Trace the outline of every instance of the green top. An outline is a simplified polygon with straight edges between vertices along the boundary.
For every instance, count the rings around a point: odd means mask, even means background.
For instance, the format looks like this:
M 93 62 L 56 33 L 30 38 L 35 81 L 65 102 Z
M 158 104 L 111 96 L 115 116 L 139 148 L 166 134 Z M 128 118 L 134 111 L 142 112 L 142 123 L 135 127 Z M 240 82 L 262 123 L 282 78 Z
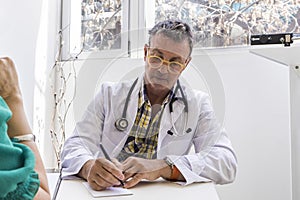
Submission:
M 10 199 L 17 200 L 32 200 L 38 190 L 40 182 L 39 183 L 38 174 L 34 170 L 35 162 L 35 158 L 33 153 L 30 148 L 25 145 L 13 142 L 9 138 L 7 134 L 7 124 L 6 122 L 10 119 L 12 114 L 7 105 L 0 95 L 0 200 L 6 200 Z

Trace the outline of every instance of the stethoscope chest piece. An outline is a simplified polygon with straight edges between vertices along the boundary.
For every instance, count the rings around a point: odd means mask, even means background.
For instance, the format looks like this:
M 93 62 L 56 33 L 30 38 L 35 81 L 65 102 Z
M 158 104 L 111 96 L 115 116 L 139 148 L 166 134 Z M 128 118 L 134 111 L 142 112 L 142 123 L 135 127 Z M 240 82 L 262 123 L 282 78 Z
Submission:
M 124 131 L 128 126 L 128 120 L 124 118 L 119 118 L 121 119 L 116 120 L 115 125 L 116 128 L 120 131 Z
M 186 129 L 187 125 L 188 106 L 186 97 L 185 96 L 180 84 L 179 80 L 177 80 L 177 85 L 174 92 L 174 97 L 173 95 L 171 101 L 169 104 L 170 109 L 170 113 L 174 112 L 173 111 L 173 103 L 178 100 L 183 101 L 185 107 L 184 110 L 186 116 L 185 117 L 185 125 L 184 130 L 187 130 L 182 133 L 189 133 L 193 130 L 190 128 Z M 118 119 L 115 121 L 115 125 L 116 129 L 120 131 L 124 131 L 127 129 L 128 125 L 128 121 L 126 118 L 126 114 L 130 97 L 135 86 L 137 84 L 138 78 L 137 78 L 132 85 L 130 89 L 126 98 L 125 104 L 123 110 L 122 117 Z M 174 120 L 173 122 L 173 117 L 171 117 L 171 122 L 173 126 L 175 134 L 175 135 L 180 136 L 178 132 L 175 127 Z M 179 88 L 182 97 L 175 97 L 175 95 L 177 92 Z M 173 135 L 174 133 L 170 130 L 169 129 L 167 133 L 170 135 Z

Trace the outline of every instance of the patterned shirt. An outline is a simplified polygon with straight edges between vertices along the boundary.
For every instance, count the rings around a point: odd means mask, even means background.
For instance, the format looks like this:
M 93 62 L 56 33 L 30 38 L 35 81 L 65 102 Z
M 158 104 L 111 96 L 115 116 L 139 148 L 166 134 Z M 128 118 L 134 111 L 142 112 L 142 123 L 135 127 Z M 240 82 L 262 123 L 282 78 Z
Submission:
M 159 129 L 163 111 L 170 98 L 172 95 L 172 90 L 169 94 L 164 100 L 159 110 L 155 115 L 151 117 L 151 113 L 152 109 L 151 105 L 146 93 L 146 88 L 144 85 L 144 89 L 139 91 L 138 109 L 135 121 L 133 126 L 129 134 L 126 142 L 123 148 L 120 153 L 116 158 L 121 162 L 127 159 L 128 157 L 133 156 L 148 159 L 155 159 L 157 155 L 157 149 L 158 137 Z

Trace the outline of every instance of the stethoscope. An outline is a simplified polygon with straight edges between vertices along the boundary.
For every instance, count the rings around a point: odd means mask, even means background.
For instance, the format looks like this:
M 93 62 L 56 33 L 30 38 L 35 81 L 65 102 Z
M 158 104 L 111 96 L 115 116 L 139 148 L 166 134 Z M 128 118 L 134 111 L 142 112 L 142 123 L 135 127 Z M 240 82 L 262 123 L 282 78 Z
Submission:
M 182 136 L 187 133 L 189 133 L 193 130 L 191 128 L 187 128 L 186 130 L 187 125 L 188 117 L 188 105 L 187 100 L 184 94 L 181 86 L 179 80 L 177 80 L 177 85 L 172 96 L 169 104 L 169 108 L 171 116 L 171 122 L 174 132 L 170 130 L 166 131 L 169 135 Z M 185 130 L 182 134 L 179 134 L 175 126 L 175 124 L 174 119 L 172 114 L 174 110 L 173 109 L 173 103 L 178 100 L 179 100 L 183 102 L 184 103 L 185 121 L 185 125 L 183 130 Z M 123 110 L 122 117 L 116 120 L 115 122 L 115 126 L 117 130 L 121 131 L 125 131 L 125 130 L 128 126 L 128 120 L 126 119 L 126 115 L 129 101 L 134 88 L 136 86 L 138 79 L 138 77 L 133 83 L 130 89 L 126 98 L 125 104 Z M 178 90 L 178 88 L 181 94 L 181 97 L 177 97 L 175 96 Z

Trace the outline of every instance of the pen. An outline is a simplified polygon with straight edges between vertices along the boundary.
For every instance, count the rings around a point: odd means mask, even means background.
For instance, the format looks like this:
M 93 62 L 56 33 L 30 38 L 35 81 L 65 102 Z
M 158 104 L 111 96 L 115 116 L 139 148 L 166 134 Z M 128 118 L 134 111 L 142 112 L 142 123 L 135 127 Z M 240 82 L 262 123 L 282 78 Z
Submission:
M 111 158 L 109 156 L 101 143 L 100 142 L 100 147 L 106 159 L 112 162 Z M 119 180 L 121 185 L 124 186 L 124 182 L 122 180 L 118 179 Z

